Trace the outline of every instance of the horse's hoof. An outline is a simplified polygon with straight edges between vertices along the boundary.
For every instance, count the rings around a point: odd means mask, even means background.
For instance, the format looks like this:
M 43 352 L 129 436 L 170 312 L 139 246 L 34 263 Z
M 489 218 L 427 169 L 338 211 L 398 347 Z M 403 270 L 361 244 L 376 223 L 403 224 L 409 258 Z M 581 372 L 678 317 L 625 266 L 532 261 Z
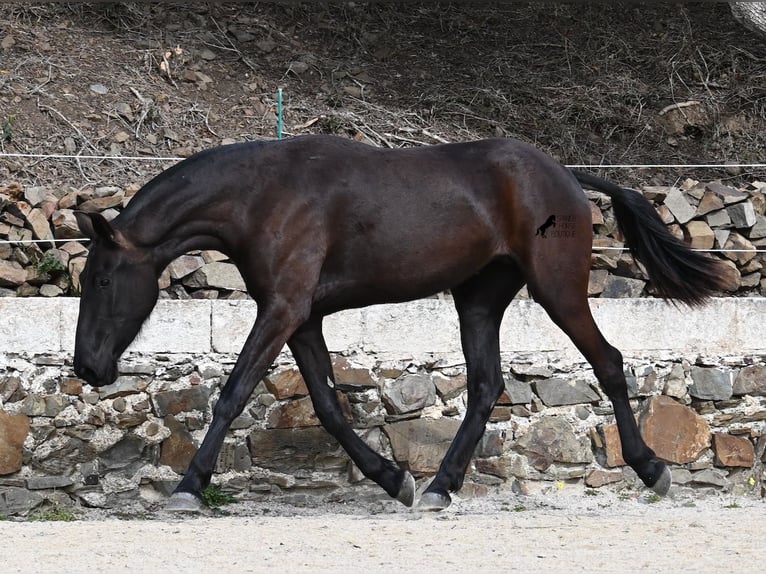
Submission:
M 396 498 L 398 500 L 408 507 L 412 507 L 414 503 L 416 490 L 416 484 L 413 477 L 409 472 L 405 472 L 405 475 L 403 479 L 402 484 Z
M 418 504 L 418 508 L 423 511 L 437 512 L 445 509 L 449 507 L 451 503 L 451 497 L 447 494 L 442 494 L 435 492 L 431 492 L 427 491 L 422 495 Z
M 177 492 L 172 494 L 165 507 L 165 511 L 176 512 L 199 512 L 202 508 L 203 505 L 201 499 L 194 495 L 187 492 Z
M 672 484 L 672 476 L 671 472 L 667 466 L 664 466 L 662 473 L 658 479 L 650 488 L 658 495 L 663 497 L 667 495 L 669 491 Z

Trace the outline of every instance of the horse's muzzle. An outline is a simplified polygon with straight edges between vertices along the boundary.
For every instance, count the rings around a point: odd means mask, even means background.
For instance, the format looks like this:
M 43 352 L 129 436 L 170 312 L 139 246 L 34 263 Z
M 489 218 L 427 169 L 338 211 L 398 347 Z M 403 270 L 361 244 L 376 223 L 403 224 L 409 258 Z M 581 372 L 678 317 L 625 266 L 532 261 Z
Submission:
M 76 376 L 94 387 L 101 387 L 112 383 L 116 378 L 116 366 L 100 368 L 93 365 L 87 364 L 79 357 L 75 355 L 74 364 L 74 369 Z

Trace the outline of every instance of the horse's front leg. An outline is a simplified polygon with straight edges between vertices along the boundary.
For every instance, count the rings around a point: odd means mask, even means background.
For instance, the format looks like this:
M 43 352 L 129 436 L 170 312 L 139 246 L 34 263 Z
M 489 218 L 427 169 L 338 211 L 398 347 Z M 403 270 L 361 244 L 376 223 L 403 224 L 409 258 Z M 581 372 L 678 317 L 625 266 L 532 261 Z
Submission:
M 305 317 L 297 313 L 294 306 L 287 305 L 286 301 L 259 306 L 257 318 L 240 355 L 228 379 L 214 408 L 213 418 L 202 444 L 193 458 L 186 473 L 169 500 L 165 509 L 175 511 L 197 511 L 202 505 L 201 491 L 209 484 L 223 441 L 231 423 L 244 409 L 255 387 L 277 356 L 287 340 L 298 325 L 304 321 Z
M 378 484 L 392 497 L 397 499 L 408 507 L 413 505 L 415 493 L 415 481 L 411 474 L 371 449 L 355 432 L 344 416 L 336 395 L 331 360 L 322 333 L 322 317 L 314 317 L 298 329 L 288 341 L 289 346 L 309 390 L 316 414 L 326 430 L 335 437 L 364 475 Z

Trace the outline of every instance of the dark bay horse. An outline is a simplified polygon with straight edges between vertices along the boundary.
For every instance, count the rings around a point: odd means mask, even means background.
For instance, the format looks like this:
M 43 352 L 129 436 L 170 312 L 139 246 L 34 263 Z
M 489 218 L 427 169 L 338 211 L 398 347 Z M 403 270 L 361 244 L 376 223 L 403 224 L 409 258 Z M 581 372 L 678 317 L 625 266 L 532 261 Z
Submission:
M 464 420 L 439 469 L 420 499 L 423 508 L 440 509 L 450 505 L 450 492 L 458 490 L 491 411 L 504 388 L 499 355 L 499 328 L 505 309 L 523 285 L 589 361 L 600 384 L 612 402 L 625 459 L 647 486 L 664 495 L 670 486 L 670 470 L 642 440 L 629 403 L 621 353 L 604 339 L 592 318 L 587 297 L 592 241 L 591 213 L 582 185 L 610 196 L 618 222 L 635 258 L 642 262 L 658 295 L 694 306 L 726 287 L 718 261 L 693 251 L 669 233 L 649 202 L 641 195 L 589 174 L 570 171 L 533 147 L 509 138 L 396 150 L 381 149 L 333 136 L 308 136 L 279 141 L 245 143 L 206 150 L 170 168 L 146 184 L 112 223 L 95 213 L 76 213 L 81 231 L 93 241 L 84 272 L 74 359 L 75 374 L 96 387 L 112 383 L 117 375 L 117 361 L 139 331 L 158 299 L 158 276 L 173 259 L 193 249 L 216 249 L 228 255 L 237 265 L 258 308 L 257 319 L 215 407 L 210 429 L 168 504 L 170 509 L 191 510 L 199 507 L 201 490 L 208 484 L 226 431 L 285 344 L 289 347 L 307 385 L 319 419 L 365 475 L 406 505 L 414 504 L 415 484 L 411 474 L 365 445 L 344 418 L 333 388 L 333 372 L 322 332 L 323 317 L 342 309 L 421 298 L 449 288 L 453 294 L 467 368 L 468 405 Z

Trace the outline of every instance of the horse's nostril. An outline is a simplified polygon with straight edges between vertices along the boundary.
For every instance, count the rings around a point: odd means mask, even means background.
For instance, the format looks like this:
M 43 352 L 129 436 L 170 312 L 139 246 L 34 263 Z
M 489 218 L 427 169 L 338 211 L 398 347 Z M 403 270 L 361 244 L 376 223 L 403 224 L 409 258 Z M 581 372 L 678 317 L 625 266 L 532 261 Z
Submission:
M 95 386 L 98 378 L 94 370 L 87 366 L 83 365 L 79 363 L 75 363 L 74 368 L 75 373 L 78 378 L 82 379 L 88 383 Z

